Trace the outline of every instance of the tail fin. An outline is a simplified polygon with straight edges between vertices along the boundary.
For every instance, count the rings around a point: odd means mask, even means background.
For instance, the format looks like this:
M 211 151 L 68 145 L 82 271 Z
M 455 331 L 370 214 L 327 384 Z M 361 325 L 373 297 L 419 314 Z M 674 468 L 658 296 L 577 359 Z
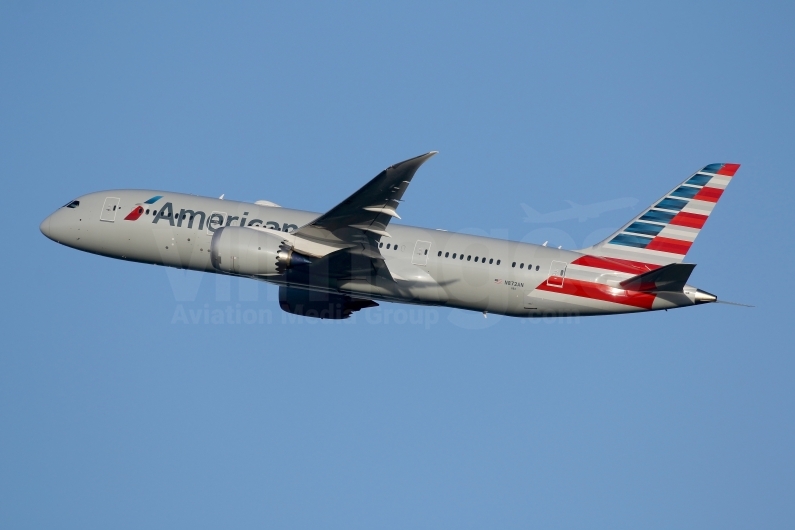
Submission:
M 663 265 L 681 262 L 699 233 L 723 192 L 740 166 L 736 164 L 709 164 L 683 182 L 615 233 L 600 243 L 579 251 L 589 255 L 659 265 Z

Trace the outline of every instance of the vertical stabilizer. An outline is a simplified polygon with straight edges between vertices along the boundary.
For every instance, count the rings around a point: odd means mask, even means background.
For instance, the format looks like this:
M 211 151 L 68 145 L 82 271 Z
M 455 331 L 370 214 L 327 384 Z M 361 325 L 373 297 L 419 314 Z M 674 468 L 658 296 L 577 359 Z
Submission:
M 674 263 L 681 263 L 724 191 L 731 181 L 740 164 L 720 163 L 706 166 L 683 182 L 615 233 L 600 243 L 579 251 L 585 254 L 646 264 L 663 265 Z

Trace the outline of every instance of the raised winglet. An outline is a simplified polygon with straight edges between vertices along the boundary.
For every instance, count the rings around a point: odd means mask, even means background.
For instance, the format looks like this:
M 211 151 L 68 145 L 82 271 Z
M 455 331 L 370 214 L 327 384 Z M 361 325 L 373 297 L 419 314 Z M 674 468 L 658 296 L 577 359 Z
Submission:
M 383 171 L 342 202 L 321 216 L 294 231 L 296 235 L 319 241 L 331 241 L 360 244 L 358 237 L 363 234 L 357 230 L 380 236 L 390 237 L 386 229 L 391 219 L 398 216 L 396 210 L 412 178 L 421 165 L 437 152 L 432 151 L 423 155 L 392 165 Z

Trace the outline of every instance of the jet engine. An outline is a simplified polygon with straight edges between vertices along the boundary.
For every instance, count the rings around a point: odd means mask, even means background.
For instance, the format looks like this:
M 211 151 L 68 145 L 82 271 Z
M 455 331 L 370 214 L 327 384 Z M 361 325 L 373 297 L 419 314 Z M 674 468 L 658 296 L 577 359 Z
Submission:
M 245 227 L 224 227 L 219 229 L 214 233 L 211 243 L 211 264 L 217 269 L 224 272 L 249 276 L 270 276 L 284 273 L 287 269 L 300 265 L 309 265 L 309 258 L 294 251 L 280 232 L 259 230 Z
M 354 312 L 365 308 L 379 306 L 376 302 L 366 299 L 357 299 L 346 295 L 313 291 L 303 289 L 279 286 L 279 299 L 280 307 L 286 312 L 303 316 L 325 319 L 347 319 Z

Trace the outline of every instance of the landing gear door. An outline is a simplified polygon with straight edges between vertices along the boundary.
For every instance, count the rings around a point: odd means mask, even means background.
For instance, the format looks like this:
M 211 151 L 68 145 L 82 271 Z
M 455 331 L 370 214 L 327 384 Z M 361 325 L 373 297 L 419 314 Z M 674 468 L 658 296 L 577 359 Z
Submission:
M 566 262 L 557 261 L 553 261 L 550 267 L 549 275 L 547 281 L 547 286 L 559 288 L 562 288 L 564 281 L 566 272 L 567 264 Z
M 120 198 L 111 197 L 107 197 L 104 202 L 100 218 L 101 221 L 114 222 L 120 201 Z
M 424 241 L 418 240 L 415 245 L 415 246 L 412 258 L 412 264 L 416 265 L 425 266 L 427 263 L 429 251 L 431 246 L 431 242 Z

